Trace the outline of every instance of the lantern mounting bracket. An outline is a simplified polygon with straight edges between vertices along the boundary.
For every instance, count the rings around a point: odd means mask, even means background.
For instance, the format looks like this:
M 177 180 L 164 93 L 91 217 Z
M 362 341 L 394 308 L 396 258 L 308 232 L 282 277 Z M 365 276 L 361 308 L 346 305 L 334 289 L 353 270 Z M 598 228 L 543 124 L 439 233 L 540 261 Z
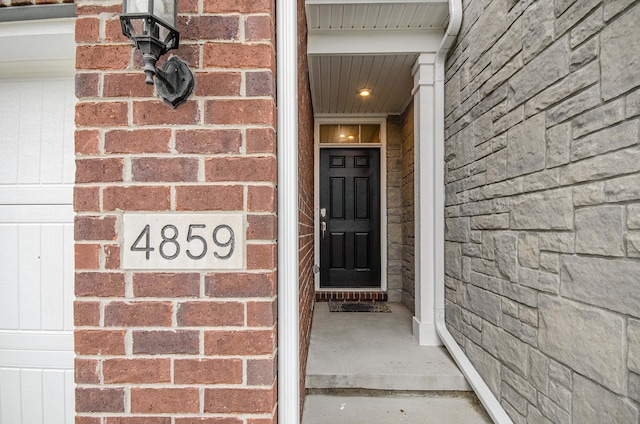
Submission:
M 192 92 L 194 87 L 194 80 L 193 75 L 187 64 L 176 56 L 173 56 L 163 64 L 161 69 L 156 68 L 155 72 L 156 80 L 155 84 L 157 92 L 164 100 L 175 108 L 184 102 Z

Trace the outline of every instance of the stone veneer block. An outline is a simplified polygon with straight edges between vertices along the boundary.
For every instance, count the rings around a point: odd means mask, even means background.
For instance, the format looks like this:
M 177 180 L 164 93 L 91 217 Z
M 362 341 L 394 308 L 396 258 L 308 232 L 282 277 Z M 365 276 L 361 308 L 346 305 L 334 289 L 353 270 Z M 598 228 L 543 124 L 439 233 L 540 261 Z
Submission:
M 566 188 L 525 195 L 512 199 L 511 224 L 511 229 L 522 230 L 569 230 L 573 229 L 573 210 L 572 193 L 570 188 Z
M 637 30 L 637 26 L 640 21 L 640 5 L 637 5 L 618 18 L 615 25 L 610 25 L 601 32 L 601 56 L 600 61 L 602 69 L 602 95 L 605 100 L 613 98 L 631 89 L 640 85 L 640 59 L 637 52 L 640 47 L 640 31 Z
M 639 137 L 639 129 L 638 120 L 631 120 L 618 125 L 607 128 L 574 141 L 571 146 L 571 160 L 574 161 L 604 153 L 637 144 Z M 603 119 L 598 120 L 603 122 Z
M 637 402 L 640 402 L 640 375 L 634 373 L 630 373 L 629 378 L 629 397 Z
M 520 233 L 518 236 L 518 255 L 519 265 L 532 268 L 538 268 L 540 252 L 538 245 L 538 238 L 536 234 L 528 233 Z
M 445 239 L 449 241 L 462 242 L 468 242 L 470 234 L 470 222 L 469 218 L 449 218 L 445 220 Z
M 631 232 L 626 235 L 627 249 L 627 257 L 640 257 L 640 232 Z
M 570 123 L 564 123 L 548 129 L 546 134 L 547 142 L 547 166 L 552 167 L 562 165 L 568 163 L 570 160 L 570 147 L 572 138 L 571 133 L 571 127 Z
M 509 82 L 509 86 L 513 91 L 513 95 L 510 101 L 510 106 L 515 106 L 525 101 L 530 98 L 569 73 L 569 63 L 570 51 L 568 37 L 564 37 L 556 42 L 533 59 L 521 70 L 513 76 Z
M 549 363 L 549 359 L 538 351 L 532 349 L 530 352 L 530 369 L 529 382 L 541 392 L 546 394 L 548 390 L 549 377 L 548 373 Z
M 495 294 L 472 285 L 468 285 L 468 306 L 469 310 L 490 322 L 496 325 L 500 325 L 502 313 L 501 310 L 501 301 L 499 296 Z
M 507 175 L 509 178 L 541 170 L 545 167 L 546 148 L 545 127 L 545 115 L 541 113 L 530 118 L 510 129 L 507 134 L 508 145 L 507 148 Z
M 624 359 L 623 345 L 624 331 L 624 320 L 621 316 L 602 310 L 562 299 L 542 294 L 539 297 L 539 306 L 540 322 L 538 343 L 541 351 L 563 363 L 568 365 L 576 371 L 592 378 L 617 393 L 624 393 L 626 389 L 626 365 Z
M 514 233 L 496 232 L 494 236 L 495 254 L 495 262 L 499 272 L 510 280 L 515 282 L 518 278 L 517 271 L 517 237 Z
M 501 363 L 483 349 L 472 342 L 468 342 L 466 345 L 466 354 L 470 361 L 471 361 L 493 393 L 499 393 L 501 382 Z
M 640 320 L 629 319 L 628 324 L 627 330 L 628 344 L 628 360 L 627 364 L 629 369 L 637 373 L 640 373 Z
M 640 229 L 640 204 L 632 204 L 627 206 L 627 224 L 630 229 Z
M 623 235 L 624 231 L 623 206 L 602 206 L 600 207 L 593 207 L 576 210 L 575 215 L 576 234 L 575 249 L 577 253 L 595 254 L 605 256 L 625 256 Z
M 574 388 L 572 400 L 573 419 L 573 423 L 634 423 L 638 422 L 638 409 L 630 402 L 606 390 L 600 386 L 577 374 L 574 379 Z
M 640 178 L 636 175 L 632 175 L 630 176 L 626 176 L 611 180 L 606 181 L 604 184 L 604 190 L 605 200 L 612 203 L 633 200 L 640 200 L 640 183 L 639 185 Z
M 552 42 L 554 38 L 554 9 L 552 0 L 542 0 L 532 4 L 524 13 L 523 18 L 522 47 L 526 61 L 530 59 L 537 54 Z
M 638 290 L 638 277 L 640 273 L 640 262 L 635 262 L 587 257 L 563 256 L 561 260 L 561 295 L 576 300 L 634 316 L 640 318 L 640 290 Z
M 458 243 L 445 242 L 445 273 L 450 276 L 459 279 L 462 277 L 462 260 L 461 245 Z
M 565 185 L 578 183 L 633 173 L 640 171 L 640 148 L 634 147 L 599 155 L 576 162 L 570 164 L 566 167 L 561 169 L 561 184 Z M 627 187 L 620 187 L 620 183 L 616 181 L 616 185 L 611 187 L 611 197 L 625 195 Z M 640 191 L 636 189 L 631 191 L 636 194 Z M 607 201 L 621 201 L 607 198 Z M 632 176 L 631 178 L 637 179 L 637 176 Z M 637 180 L 635 186 L 637 188 Z
M 528 354 L 528 345 L 500 328 L 485 322 L 482 332 L 482 345 L 486 351 L 500 360 L 507 365 L 512 367 L 522 375 L 527 375 L 529 361 Z

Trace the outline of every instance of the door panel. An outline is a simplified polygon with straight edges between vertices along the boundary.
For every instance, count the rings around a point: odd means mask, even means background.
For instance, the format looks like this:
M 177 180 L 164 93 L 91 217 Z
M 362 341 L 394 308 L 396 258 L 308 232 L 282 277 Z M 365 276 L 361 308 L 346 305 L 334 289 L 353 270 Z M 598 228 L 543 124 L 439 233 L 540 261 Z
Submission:
M 320 207 L 326 209 L 326 216 L 319 219 L 326 224 L 326 231 L 320 231 L 320 288 L 379 288 L 381 280 L 380 235 L 380 150 L 375 148 L 323 148 L 320 152 Z
M 0 277 L 0 424 L 15 424 L 74 423 L 73 367 L 74 363 L 73 340 L 73 217 L 74 145 L 73 141 L 75 96 L 73 78 L 34 78 L 19 80 L 0 79 L 0 145 L 4 153 L 0 155 L 0 254 L 1 262 Z

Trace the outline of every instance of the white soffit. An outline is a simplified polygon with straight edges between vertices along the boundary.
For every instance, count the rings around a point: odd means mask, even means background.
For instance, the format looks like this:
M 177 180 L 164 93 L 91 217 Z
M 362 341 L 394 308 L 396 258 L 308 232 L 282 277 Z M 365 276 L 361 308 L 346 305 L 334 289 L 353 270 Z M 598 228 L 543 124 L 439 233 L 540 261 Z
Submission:
M 402 113 L 410 101 L 413 84 L 411 69 L 417 57 L 414 53 L 406 55 L 369 55 L 347 56 L 316 56 L 311 58 L 310 65 L 310 73 L 314 104 L 314 111 L 316 115 L 325 114 L 398 114 Z M 371 96 L 363 98 L 358 95 L 358 90 L 364 87 L 370 88 L 372 92 Z
M 336 114 L 401 114 L 411 100 L 412 79 L 411 68 L 419 53 L 435 52 L 439 48 L 448 19 L 448 2 L 440 0 L 306 0 L 306 9 L 308 32 L 308 48 L 310 80 L 315 115 Z M 358 97 L 357 91 L 365 87 L 372 90 L 372 95 L 365 99 Z
M 74 18 L 60 18 L 60 19 L 7 22 L 0 22 L 0 49 L 3 53 L 0 59 L 0 78 L 10 78 L 34 76 L 38 75 L 47 76 L 66 76 L 73 75 L 75 68 L 75 61 Z M 44 66 L 42 60 L 46 61 Z
M 384 1 L 366 0 L 307 0 L 306 5 L 308 25 L 309 30 L 322 29 L 372 29 L 445 28 L 448 17 L 448 1 L 434 1 L 425 0 L 413 1 L 398 1 L 388 0 Z

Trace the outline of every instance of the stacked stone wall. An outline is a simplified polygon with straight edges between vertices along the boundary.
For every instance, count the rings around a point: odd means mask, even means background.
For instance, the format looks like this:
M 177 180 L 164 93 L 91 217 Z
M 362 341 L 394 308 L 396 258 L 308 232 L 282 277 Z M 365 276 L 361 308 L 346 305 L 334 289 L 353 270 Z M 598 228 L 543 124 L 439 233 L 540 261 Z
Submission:
M 445 254 L 446 316 L 449 329 L 515 423 L 637 423 L 640 416 L 640 94 L 640 5 L 637 1 L 567 0 L 491 0 L 465 1 L 462 31 L 446 66 L 446 205 Z
M 261 424 L 277 422 L 276 356 L 277 346 L 276 207 L 275 14 L 273 0 L 180 0 L 179 8 L 180 49 L 175 53 L 188 62 L 197 80 L 193 95 L 175 110 L 157 98 L 152 87 L 144 84 L 141 55 L 122 34 L 118 15 L 122 6 L 119 0 L 77 1 L 76 40 L 76 184 L 74 193 L 75 221 L 75 362 L 77 424 L 147 423 L 172 424 L 210 423 Z M 201 269 L 124 269 L 121 259 L 131 245 L 123 245 L 124 213 L 153 214 L 160 212 L 174 216 L 230 214 L 243 217 L 240 232 L 246 242 L 236 250 L 242 252 L 242 265 L 231 270 Z M 181 232 L 183 251 L 211 239 L 212 233 L 196 232 L 198 236 L 189 246 L 189 236 Z M 155 244 L 153 255 L 162 250 L 162 245 Z
M 402 182 L 401 133 L 401 122 L 398 116 L 392 116 L 387 119 L 387 143 L 386 147 L 387 161 L 387 264 L 388 299 L 392 302 L 400 302 L 402 298 L 402 207 L 401 186 Z
M 415 311 L 415 231 L 414 194 L 414 114 L 413 103 L 412 102 L 401 116 L 401 134 L 402 180 L 401 190 L 402 204 L 402 301 L 411 311 Z

